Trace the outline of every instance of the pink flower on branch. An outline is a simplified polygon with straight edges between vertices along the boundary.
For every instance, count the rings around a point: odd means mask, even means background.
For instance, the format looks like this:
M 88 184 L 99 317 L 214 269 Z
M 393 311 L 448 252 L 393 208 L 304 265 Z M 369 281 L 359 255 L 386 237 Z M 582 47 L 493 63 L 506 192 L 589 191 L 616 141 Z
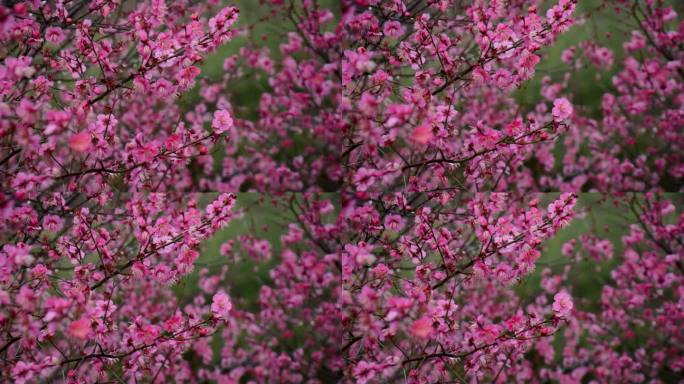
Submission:
M 574 307 L 574 302 L 573 304 L 572 297 L 565 291 L 561 291 L 555 295 L 552 307 L 554 314 L 559 317 L 567 317 L 570 313 Z
M 226 292 L 220 291 L 213 296 L 211 307 L 211 311 L 214 316 L 219 319 L 224 320 L 228 320 L 230 312 L 232 308 L 232 303 Z
M 432 128 L 430 124 L 422 124 L 413 129 L 410 136 L 411 139 L 414 143 L 422 145 L 428 144 L 433 138 Z
M 433 331 L 432 323 L 431 319 L 427 318 L 422 318 L 413 322 L 410 329 L 413 336 L 424 339 L 429 337 Z
M 72 322 L 69 327 L 69 334 L 74 337 L 78 339 L 87 339 L 91 332 L 91 323 L 89 319 L 85 318 L 80 319 Z
M 56 44 L 56 45 L 60 44 L 64 41 L 65 37 L 65 35 L 62 29 L 58 27 L 48 27 L 45 31 L 45 39 L 51 43 Z
M 76 152 L 86 152 L 90 148 L 91 144 L 91 135 L 88 131 L 84 131 L 79 133 L 72 135 L 69 140 L 69 144 L 72 150 Z
M 224 110 L 219 110 L 214 113 L 211 127 L 215 130 L 213 131 L 218 134 L 222 134 L 228 131 L 233 128 L 233 120 L 229 112 Z
M 552 112 L 554 121 L 561 122 L 571 117 L 573 111 L 573 107 L 569 101 L 565 98 L 560 98 L 555 100 Z

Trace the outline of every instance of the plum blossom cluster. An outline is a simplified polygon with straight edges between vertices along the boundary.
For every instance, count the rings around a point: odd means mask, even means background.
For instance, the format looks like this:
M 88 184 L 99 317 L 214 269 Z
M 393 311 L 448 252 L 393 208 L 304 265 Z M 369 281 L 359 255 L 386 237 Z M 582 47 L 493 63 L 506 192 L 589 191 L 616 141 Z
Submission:
M 169 287 L 194 270 L 200 244 L 233 219 L 234 194 L 223 194 L 204 211 L 190 192 L 196 190 L 188 165 L 233 130 L 228 112 L 219 113 L 219 124 L 206 129 L 207 115 L 182 115 L 175 98 L 196 84 L 200 60 L 234 35 L 233 25 L 239 13 L 235 7 L 218 8 L 216 2 L 168 2 L 156 0 L 132 2 L 90 1 L 10 1 L 0 6 L 0 142 L 2 146 L 0 190 L 0 378 L 16 383 L 61 381 L 73 383 L 110 381 L 162 380 L 170 374 L 189 378 L 189 365 L 181 358 L 197 339 L 206 338 L 231 317 L 230 299 L 215 286 L 189 304 L 179 302 Z
M 563 349 L 556 352 L 549 346 L 539 345 L 535 347 L 547 365 L 539 371 L 540 378 L 562 382 L 580 382 L 590 378 L 599 382 L 622 382 L 626 383 L 665 382 L 681 377 L 684 367 L 683 335 L 681 321 L 684 317 L 684 290 L 684 246 L 681 241 L 684 228 L 684 213 L 681 208 L 681 195 L 672 200 L 650 193 L 646 194 L 630 194 L 616 201 L 620 209 L 630 213 L 636 220 L 626 228 L 619 244 L 622 251 L 614 268 L 602 262 L 596 273 L 606 272 L 610 279 L 600 290 L 600 310 L 591 310 L 589 303 L 582 303 L 582 309 L 573 309 L 572 305 L 566 306 L 561 297 L 554 305 L 554 310 L 571 309 L 573 314 L 566 328 L 562 331 Z M 596 238 L 590 236 L 565 247 L 569 256 L 582 260 L 596 260 Z M 554 290 L 561 284 L 570 286 L 566 276 L 547 277 L 544 284 Z
M 575 2 L 563 0 L 545 12 L 534 2 L 520 2 L 506 6 L 501 2 L 475 2 L 467 4 L 449 1 L 411 2 L 375 1 L 370 9 L 354 8 L 345 14 L 345 25 L 352 44 L 344 52 L 341 71 L 344 102 L 340 108 L 346 119 L 344 137 L 349 146 L 342 154 L 350 184 L 359 185 L 359 190 L 400 191 L 406 188 L 423 192 L 453 188 L 461 190 L 505 190 L 510 181 L 526 184 L 528 176 L 517 172 L 533 152 L 532 143 L 551 141 L 565 130 L 574 108 L 564 97 L 554 101 L 553 114 L 525 116 L 516 108 L 510 92 L 534 75 L 541 48 L 553 44 L 557 36 L 572 26 Z M 398 22 L 403 33 L 384 34 L 386 29 L 393 30 Z
M 366 220 L 383 215 L 385 211 L 413 211 L 413 222 L 404 229 L 392 230 L 380 224 L 370 234 L 375 241 L 362 247 L 348 247 L 342 257 L 342 277 L 344 292 L 341 298 L 345 339 L 344 356 L 350 363 L 348 375 L 361 382 L 400 381 L 406 374 L 415 382 L 442 382 L 450 379 L 453 365 L 462 366 L 465 372 L 478 376 L 495 375 L 510 361 L 520 360 L 536 339 L 553 335 L 572 313 L 573 299 L 564 291 L 552 297 L 540 296 L 535 303 L 526 305 L 512 294 L 511 286 L 531 272 L 540 253 L 538 249 L 541 242 L 550 237 L 574 216 L 575 195 L 565 194 L 543 211 L 536 200 L 528 203 L 504 193 L 480 194 L 466 198 L 460 193 L 437 195 L 433 198 L 423 196 L 411 203 L 400 197 L 386 198 L 382 209 L 362 207 L 368 214 Z
M 540 146 L 549 148 L 534 155 L 537 160 L 545 165 L 543 174 L 538 177 L 538 188 L 580 191 L 681 191 L 684 173 L 682 132 L 684 92 L 684 69 L 681 64 L 684 54 L 684 31 L 680 15 L 666 2 L 621 1 L 603 3 L 605 10 L 622 15 L 635 27 L 626 37 L 621 50 L 616 52 L 598 42 L 586 41 L 563 52 L 562 60 L 569 65 L 562 81 L 554 81 L 547 77 L 542 87 L 543 103 L 536 108 L 541 111 L 550 100 L 554 102 L 553 117 L 569 116 L 568 134 L 555 143 L 545 143 Z M 585 105 L 585 113 L 573 113 L 568 103 L 558 101 L 571 98 L 573 82 L 587 80 L 581 69 L 588 66 L 596 69 L 596 74 L 610 77 L 610 86 L 601 96 L 599 105 Z M 555 159 L 547 154 L 561 144 L 564 151 L 563 158 Z M 596 109 L 600 113 L 591 113 L 590 109 Z M 591 22 L 591 16 L 587 16 L 587 22 Z
M 602 7 L 634 17 L 637 26 L 619 55 L 595 41 L 583 42 L 560 55 L 569 72 L 560 84 L 545 76 L 538 105 L 523 105 L 514 92 L 540 75 L 539 64 L 561 35 L 593 16 L 577 12 L 577 1 L 343 0 L 328 9 L 316 0 L 259 1 L 260 19 L 238 23 L 239 9 L 222 1 L 16 1 L 0 4 L 0 242 L 0 376 L 16 382 L 284 382 L 434 383 L 449 382 L 661 382 L 684 372 L 682 329 L 683 216 L 660 192 L 681 190 L 684 26 L 673 9 L 659 0 L 607 2 Z M 582 191 L 615 192 L 611 202 L 629 213 L 629 231 L 617 245 L 596 229 L 562 245 L 567 264 L 561 271 L 540 267 L 545 244 L 591 211 L 579 205 Z M 604 72 L 620 64 L 596 114 L 571 89 L 572 72 L 587 63 Z M 594 307 L 572 283 L 573 268 L 589 259 L 610 275 Z M 215 265 L 200 260 L 206 241 L 239 219 L 251 230 L 221 244 Z M 279 229 L 251 219 L 239 192 L 253 192 L 273 210 Z M 203 73 L 202 62 L 238 36 L 247 38 L 224 58 L 219 75 Z M 234 266 L 242 270 L 245 262 L 258 288 L 247 293 L 236 290 Z M 541 275 L 539 289 L 525 296 L 519 289 Z M 262 25 L 283 27 L 268 35 L 256 35 Z M 243 93 L 244 83 L 257 84 L 258 96 Z M 651 191 L 646 197 L 623 194 L 629 191 Z M 276 231 L 276 242 L 263 237 Z

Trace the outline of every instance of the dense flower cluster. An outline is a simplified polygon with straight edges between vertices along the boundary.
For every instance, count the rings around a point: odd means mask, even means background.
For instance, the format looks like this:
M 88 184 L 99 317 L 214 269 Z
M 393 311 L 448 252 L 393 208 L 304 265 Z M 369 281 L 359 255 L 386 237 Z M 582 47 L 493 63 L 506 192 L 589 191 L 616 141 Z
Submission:
M 76 383 L 112 380 L 119 375 L 126 380 L 163 378 L 171 365 L 178 374 L 191 370 L 181 357 L 196 339 L 213 334 L 232 309 L 225 293 L 217 293 L 212 304 L 200 296 L 191 305 L 181 306 L 168 287 L 193 271 L 200 244 L 233 218 L 234 195 L 223 194 L 204 211 L 189 193 L 195 190 L 188 160 L 207 152 L 233 128 L 224 112 L 213 132 L 204 129 L 205 116 L 183 117 L 173 96 L 192 88 L 199 73 L 198 62 L 235 33 L 231 28 L 239 13 L 235 7 L 224 8 L 217 15 L 205 5 L 155 0 L 122 4 L 110 1 L 4 2 L 0 9 L 0 57 L 0 140 L 2 144 L 0 210 L 0 357 L 0 378 L 18 383 L 60 380 Z
M 681 326 L 684 315 L 684 243 L 684 213 L 677 210 L 671 201 L 659 199 L 649 194 L 632 196 L 620 202 L 620 208 L 632 213 L 637 219 L 621 239 L 623 251 L 619 261 L 610 272 L 610 282 L 605 284 L 600 295 L 600 311 L 577 310 L 564 332 L 565 345 L 558 366 L 549 366 L 540 371 L 541 377 L 566 382 L 577 382 L 591 378 L 599 382 L 618 382 L 631 383 L 654 382 L 676 382 L 684 370 L 684 333 Z M 569 256 L 581 259 L 594 257 L 593 241 L 585 239 L 579 247 L 574 247 L 569 252 Z M 554 361 L 554 351 L 550 349 L 544 353 L 544 360 L 548 362 Z
M 277 36 L 254 36 L 256 25 L 238 22 L 239 8 L 221 1 L 6 1 L 0 7 L 0 376 L 18 383 L 51 381 L 82 382 L 447 382 L 663 382 L 684 373 L 684 215 L 664 192 L 682 190 L 684 173 L 684 25 L 672 7 L 659 0 L 607 2 L 601 6 L 634 19 L 637 27 L 618 54 L 594 41 L 585 41 L 561 53 L 567 74 L 560 84 L 544 76 L 539 104 L 530 108 L 517 101 L 514 91 L 535 78 L 545 50 L 574 25 L 588 22 L 592 16 L 576 12 L 577 1 L 341 0 L 329 8 L 314 0 L 259 1 L 263 24 L 276 23 L 285 27 L 276 49 L 260 43 Z M 562 272 L 544 268 L 538 292 L 525 296 L 518 290 L 537 271 L 544 244 L 591 210 L 577 201 L 585 191 L 613 193 L 599 204 L 614 204 L 628 213 L 629 232 L 615 245 L 598 229 L 563 244 L 567 267 Z M 249 208 L 237 208 L 242 192 L 253 192 L 279 212 L 283 225 L 277 245 L 265 240 L 256 229 L 220 246 L 220 270 L 199 263 L 203 242 L 231 223 L 248 217 Z M 587 65 L 616 74 L 595 112 L 571 92 L 572 73 Z M 569 275 L 587 259 L 609 272 L 597 308 L 578 296 Z M 244 260 L 269 270 L 251 304 L 237 299 L 227 271 Z M 201 62 L 239 37 L 247 41 L 224 58 L 221 76 L 204 76 Z M 241 100 L 240 87 L 246 81 L 259 84 L 258 104 L 252 109 Z M 197 289 L 188 298 L 174 288 L 198 275 Z

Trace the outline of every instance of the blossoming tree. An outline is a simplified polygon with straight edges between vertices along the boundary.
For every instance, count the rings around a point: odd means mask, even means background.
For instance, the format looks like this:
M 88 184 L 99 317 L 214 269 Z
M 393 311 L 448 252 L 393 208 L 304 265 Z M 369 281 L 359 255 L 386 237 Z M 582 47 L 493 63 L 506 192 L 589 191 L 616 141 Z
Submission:
M 684 26 L 673 7 L 660 0 L 605 2 L 587 14 L 576 11 L 576 1 L 347 0 L 260 0 L 260 19 L 241 23 L 239 6 L 213 1 L 56 1 L 4 1 L 0 7 L 0 187 L 0 379 L 19 383 L 36 382 L 396 382 L 665 381 L 680 378 L 684 369 L 683 214 L 662 192 L 682 190 L 684 127 Z M 575 24 L 587 24 L 602 9 L 631 17 L 636 29 L 625 42 L 621 64 L 595 115 L 572 92 L 572 72 L 587 63 L 604 72 L 616 65 L 613 52 L 592 39 L 562 52 L 566 76 L 560 83 L 545 77 L 538 105 L 522 105 L 514 92 L 532 80 L 546 51 Z M 614 204 L 631 213 L 609 280 L 603 285 L 598 311 L 576 297 L 569 271 L 584 260 L 612 259 L 615 246 L 597 229 L 563 245 L 568 267 L 561 271 L 543 270 L 540 290 L 524 297 L 517 288 L 537 272 L 545 245 L 574 220 L 583 220 L 592 210 L 576 203 L 586 190 L 610 193 L 600 204 Z M 254 232 L 222 244 L 218 269 L 199 266 L 202 243 L 232 223 L 250 218 L 250 209 L 239 201 L 249 191 L 278 212 L 279 238 L 274 245 Z M 231 290 L 230 271 L 239 258 L 269 268 L 254 303 L 244 303 Z M 235 40 L 245 43 L 224 58 L 221 76 L 204 76 L 202 62 Z M 245 106 L 238 89 L 247 81 L 261 86 L 256 107 Z M 198 276 L 198 286 L 188 298 L 173 289 L 188 275 Z M 272 36 L 258 36 L 259 25 L 281 26 Z M 553 341 L 562 346 L 562 359 L 556 357 Z

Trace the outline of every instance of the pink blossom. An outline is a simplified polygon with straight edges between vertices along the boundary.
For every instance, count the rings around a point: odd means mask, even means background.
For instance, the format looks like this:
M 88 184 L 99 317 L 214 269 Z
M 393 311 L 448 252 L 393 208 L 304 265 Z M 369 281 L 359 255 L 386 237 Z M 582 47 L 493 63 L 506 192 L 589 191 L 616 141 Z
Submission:
M 561 59 L 564 63 L 569 64 L 571 64 L 574 58 L 575 52 L 576 52 L 576 48 L 574 47 L 570 47 L 562 52 L 561 55 Z
M 404 32 L 404 27 L 397 21 L 391 20 L 386 22 L 385 22 L 383 26 L 383 33 L 387 36 L 393 38 L 395 38 L 401 36 Z
M 431 319 L 424 317 L 413 322 L 411 326 L 411 331 L 412 335 L 418 338 L 427 338 L 433 333 L 432 323 Z
M 571 296 L 565 291 L 561 291 L 554 296 L 554 300 L 552 308 L 556 316 L 560 317 L 564 317 L 568 315 L 572 310 L 574 306 Z
M 52 232 L 56 232 L 60 230 L 63 226 L 63 220 L 61 217 L 54 215 L 46 215 L 43 220 L 43 227 L 48 231 Z
M 89 132 L 85 131 L 79 133 L 71 135 L 69 142 L 71 149 L 77 152 L 85 152 L 90 148 L 91 144 L 91 136 Z
M 35 366 L 29 362 L 19 361 L 12 367 L 11 373 L 11 377 L 14 383 L 23 384 L 31 381 L 32 378 L 34 378 L 36 371 Z
M 201 72 L 200 68 L 194 66 L 190 66 L 185 68 L 177 74 L 177 79 L 182 88 L 186 89 L 193 84 L 195 79 Z
M 401 230 L 405 225 L 405 220 L 400 215 L 396 215 L 390 214 L 385 217 L 384 226 L 390 230 L 397 232 Z
M 432 140 L 433 136 L 432 128 L 430 124 L 422 124 L 413 129 L 410 137 L 413 142 L 423 145 L 428 143 Z
M 69 327 L 69 331 L 70 335 L 78 339 L 86 339 L 89 335 L 91 331 L 91 321 L 85 317 L 80 319 L 72 322 Z
M 358 265 L 363 266 L 370 266 L 375 262 L 376 258 L 372 252 L 372 245 L 366 243 L 362 241 L 356 244 L 358 245 L 349 244 L 345 245 L 345 251 L 349 253 L 351 257 L 355 260 Z
M 563 121 L 567 119 L 572 115 L 573 111 L 573 107 L 567 98 L 559 98 L 554 101 L 554 106 L 552 112 L 555 121 L 559 122 Z
M 220 134 L 224 133 L 228 131 L 233 128 L 233 120 L 229 112 L 224 110 L 219 110 L 214 113 L 214 115 L 212 123 L 212 127 L 215 133 Z
M 211 307 L 211 310 L 214 316 L 219 319 L 226 320 L 229 318 L 229 315 L 232 308 L 232 303 L 226 292 L 220 291 L 213 296 Z
M 45 36 L 46 40 L 52 43 L 57 45 L 61 44 L 64 40 L 65 39 L 65 35 L 62 29 L 58 27 L 48 27 L 45 31 Z
M 217 15 L 213 17 L 209 20 L 208 25 L 213 33 L 225 33 L 231 25 L 232 26 L 237 19 L 239 11 L 236 7 L 227 7 L 219 11 Z

